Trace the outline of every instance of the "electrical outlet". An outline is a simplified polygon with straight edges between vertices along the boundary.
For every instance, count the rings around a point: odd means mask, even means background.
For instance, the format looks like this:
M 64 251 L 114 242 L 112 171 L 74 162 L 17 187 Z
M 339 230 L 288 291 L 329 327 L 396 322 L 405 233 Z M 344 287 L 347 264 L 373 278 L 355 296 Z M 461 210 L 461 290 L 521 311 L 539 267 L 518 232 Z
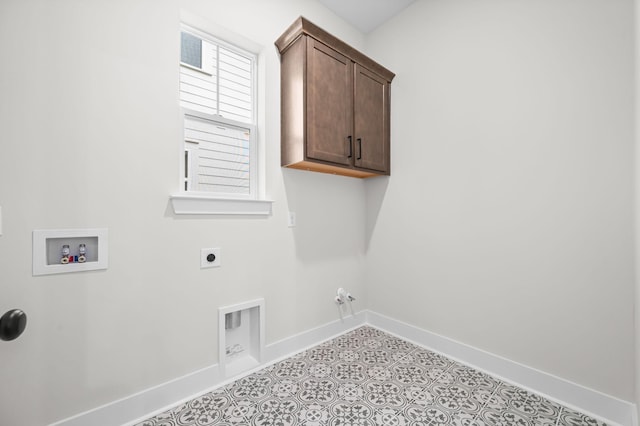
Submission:
M 296 214 L 297 213 L 289 211 L 291 212 L 288 212 L 287 223 L 290 228 L 296 227 Z
M 221 265 L 221 248 L 202 248 L 201 251 L 201 269 L 207 268 L 220 267 Z

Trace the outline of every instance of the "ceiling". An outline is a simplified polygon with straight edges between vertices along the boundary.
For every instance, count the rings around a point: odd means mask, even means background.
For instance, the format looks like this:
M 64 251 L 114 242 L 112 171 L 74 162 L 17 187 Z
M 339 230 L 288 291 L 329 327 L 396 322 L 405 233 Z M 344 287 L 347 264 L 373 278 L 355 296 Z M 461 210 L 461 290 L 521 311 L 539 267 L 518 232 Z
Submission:
M 416 0 L 317 0 L 330 9 L 339 16 L 359 30 L 363 33 L 368 33 L 397 14 Z

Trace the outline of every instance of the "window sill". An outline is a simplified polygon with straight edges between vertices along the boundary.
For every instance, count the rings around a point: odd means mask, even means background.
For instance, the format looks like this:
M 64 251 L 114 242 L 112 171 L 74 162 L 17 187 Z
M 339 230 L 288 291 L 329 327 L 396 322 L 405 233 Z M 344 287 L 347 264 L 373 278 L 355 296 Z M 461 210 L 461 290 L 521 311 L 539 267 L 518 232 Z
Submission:
M 269 200 L 237 199 L 226 199 L 216 198 L 204 195 L 179 194 L 170 196 L 170 198 L 175 215 L 241 215 L 264 216 L 270 216 L 272 212 L 272 205 L 273 201 Z

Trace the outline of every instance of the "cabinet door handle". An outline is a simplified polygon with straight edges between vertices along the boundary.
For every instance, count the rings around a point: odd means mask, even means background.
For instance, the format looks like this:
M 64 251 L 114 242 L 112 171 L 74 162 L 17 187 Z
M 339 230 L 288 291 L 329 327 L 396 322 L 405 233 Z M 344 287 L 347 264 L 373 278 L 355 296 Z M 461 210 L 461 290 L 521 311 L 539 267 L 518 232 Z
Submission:
M 355 159 L 360 160 L 362 157 L 362 138 L 357 138 L 359 153 L 357 158 Z
M 349 153 L 348 158 L 352 158 L 353 154 L 352 136 L 351 135 L 349 136 L 348 137 Z

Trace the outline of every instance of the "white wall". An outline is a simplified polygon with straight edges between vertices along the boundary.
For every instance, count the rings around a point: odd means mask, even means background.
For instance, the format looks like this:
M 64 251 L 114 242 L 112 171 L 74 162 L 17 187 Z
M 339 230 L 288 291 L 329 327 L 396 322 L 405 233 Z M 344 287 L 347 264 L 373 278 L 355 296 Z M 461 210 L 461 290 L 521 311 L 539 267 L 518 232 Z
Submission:
M 638 74 L 640 71 L 640 0 L 634 0 L 635 12 L 635 86 L 635 94 L 636 98 L 634 115 L 635 119 L 635 160 L 634 164 L 635 168 L 635 232 L 636 241 L 635 248 L 636 272 L 635 317 L 635 364 L 636 394 L 635 401 L 638 412 L 638 418 L 640 418 L 640 215 L 640 167 L 637 166 L 640 164 L 640 120 L 638 116 L 640 113 L 640 77 Z
M 368 207 L 366 277 L 370 309 L 628 401 L 634 401 L 634 292 L 633 223 L 634 99 L 633 2 L 629 0 L 419 0 L 367 39 L 367 52 L 398 74 L 392 86 L 392 177 L 387 181 L 366 181 Z
M 633 48 L 631 0 L 421 0 L 367 39 L 312 0 L 156 1 L 7 0 L 0 3 L 0 142 L 0 201 L 4 232 L 0 239 L 0 313 L 18 306 L 30 315 L 26 333 L 13 343 L 0 342 L 0 419 L 3 424 L 42 425 L 106 403 L 217 362 L 217 307 L 263 296 L 267 305 L 267 344 L 335 319 L 338 314 L 330 299 L 340 284 L 358 296 L 358 305 L 507 357 L 626 400 L 634 400 L 633 261 Z M 273 217 L 265 219 L 174 217 L 167 197 L 178 189 L 180 130 L 178 106 L 178 34 L 181 8 L 262 45 L 263 80 L 260 125 L 264 152 L 267 196 L 275 200 Z M 397 72 L 392 91 L 392 177 L 366 181 L 280 169 L 279 164 L 279 65 L 273 41 L 300 13 Z M 109 227 L 111 261 L 107 271 L 40 277 L 31 277 L 31 233 L 33 229 Z M 223 268 L 199 270 L 199 248 L 222 246 Z M 285 227 L 288 208 L 298 213 L 298 227 Z
M 11 343 L 0 342 L 0 424 L 42 425 L 126 396 L 217 362 L 217 307 L 264 296 L 266 303 L 266 336 L 267 344 L 338 318 L 332 298 L 340 284 L 358 296 L 359 307 L 364 307 L 364 186 L 360 180 L 280 169 L 279 160 L 279 61 L 273 41 L 301 14 L 359 48 L 364 38 L 315 1 L 145 1 L 18 0 L 0 2 L 0 141 L 0 197 L 4 233 L 0 238 L 0 313 L 16 307 L 26 310 L 29 320 L 25 335 Z M 181 8 L 262 45 L 263 76 L 260 132 L 264 150 L 267 197 L 275 200 L 273 216 L 265 219 L 193 217 L 174 217 L 168 196 L 178 190 L 181 135 L 177 96 L 178 86 L 179 30 Z M 108 227 L 110 263 L 107 271 L 31 277 L 31 234 L 33 229 Z M 219 269 L 199 269 L 200 247 L 222 247 L 224 265 Z M 298 227 L 287 229 L 286 213 L 289 208 L 297 212 Z

